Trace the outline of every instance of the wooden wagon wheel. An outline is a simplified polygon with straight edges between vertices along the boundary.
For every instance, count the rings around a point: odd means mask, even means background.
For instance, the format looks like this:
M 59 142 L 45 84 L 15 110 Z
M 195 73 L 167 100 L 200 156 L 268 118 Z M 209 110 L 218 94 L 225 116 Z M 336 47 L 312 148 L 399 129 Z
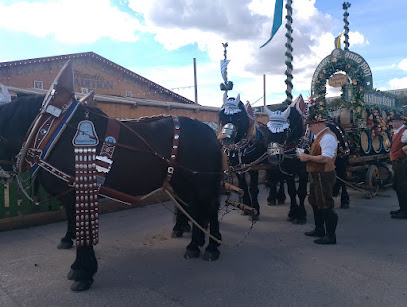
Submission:
M 370 192 L 371 193 L 368 192 L 366 196 L 368 198 L 372 198 L 376 196 L 379 190 L 379 171 L 377 166 L 375 165 L 370 165 L 367 171 L 366 176 L 365 185 L 369 188 Z

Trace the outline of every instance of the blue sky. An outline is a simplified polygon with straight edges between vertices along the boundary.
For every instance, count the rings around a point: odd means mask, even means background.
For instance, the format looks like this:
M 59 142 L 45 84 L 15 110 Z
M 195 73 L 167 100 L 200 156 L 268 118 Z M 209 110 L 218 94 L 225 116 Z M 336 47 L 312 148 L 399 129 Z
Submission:
M 193 57 L 197 62 L 198 104 L 221 107 L 222 93 L 218 87 L 222 80 L 219 61 L 223 58 L 223 43 L 228 41 L 228 79 L 234 82 L 234 88 L 228 96 L 236 96 L 239 92 L 243 101 L 249 100 L 256 106 L 263 104 L 263 74 L 266 74 L 266 96 L 268 104 L 282 102 L 285 98 L 285 32 L 284 23 L 271 42 L 264 48 L 259 48 L 270 36 L 275 0 L 63 0 L 0 0 L 0 62 L 92 51 L 194 101 Z M 373 74 L 373 86 L 380 90 L 407 88 L 407 40 L 405 36 L 407 29 L 407 0 L 359 0 L 352 2 L 349 10 L 350 50 L 360 54 L 369 64 Z M 318 63 L 333 50 L 335 37 L 344 30 L 342 0 L 293 0 L 294 96 L 300 93 L 307 98 L 310 94 L 311 77 Z M 334 94 L 329 88 L 327 93 Z

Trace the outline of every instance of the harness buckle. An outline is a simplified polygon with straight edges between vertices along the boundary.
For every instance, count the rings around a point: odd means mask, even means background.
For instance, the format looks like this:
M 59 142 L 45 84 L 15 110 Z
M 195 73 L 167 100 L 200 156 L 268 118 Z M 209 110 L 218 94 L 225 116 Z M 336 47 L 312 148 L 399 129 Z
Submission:
M 167 170 L 167 173 L 172 175 L 174 171 L 174 167 L 170 166 L 169 166 Z

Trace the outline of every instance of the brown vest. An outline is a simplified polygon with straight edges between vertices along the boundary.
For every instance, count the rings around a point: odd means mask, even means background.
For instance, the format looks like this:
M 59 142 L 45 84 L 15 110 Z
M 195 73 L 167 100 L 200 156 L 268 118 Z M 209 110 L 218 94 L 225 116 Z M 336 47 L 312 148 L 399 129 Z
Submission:
M 390 160 L 393 161 L 399 159 L 403 159 L 405 156 L 404 152 L 402 151 L 402 147 L 406 145 L 406 144 L 401 142 L 402 134 L 403 136 L 404 131 L 406 131 L 407 127 L 403 127 L 395 136 L 393 136 L 390 154 Z
M 319 163 L 308 161 L 307 164 L 307 172 L 329 172 L 335 170 L 335 167 L 336 153 L 335 151 L 335 155 L 328 163 L 322 164 L 324 163 Z M 311 147 L 310 154 L 310 155 L 315 156 L 321 155 L 322 151 L 320 144 L 320 142 L 323 136 L 327 134 L 330 134 L 334 136 L 335 140 L 337 140 L 336 136 L 328 128 L 324 130 L 323 130 L 314 141 Z

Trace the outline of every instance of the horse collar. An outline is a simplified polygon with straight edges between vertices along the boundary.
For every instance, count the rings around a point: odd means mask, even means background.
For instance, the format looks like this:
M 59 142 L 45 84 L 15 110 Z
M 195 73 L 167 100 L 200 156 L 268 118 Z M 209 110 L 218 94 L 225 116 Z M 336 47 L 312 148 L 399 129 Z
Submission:
M 162 190 L 166 190 L 173 175 L 174 170 L 174 166 L 175 164 L 178 151 L 178 147 L 180 135 L 180 122 L 178 117 L 176 116 L 171 116 L 173 123 L 174 127 L 173 140 L 172 144 L 170 157 L 169 161 L 169 165 L 167 169 L 167 174 L 162 186 Z

